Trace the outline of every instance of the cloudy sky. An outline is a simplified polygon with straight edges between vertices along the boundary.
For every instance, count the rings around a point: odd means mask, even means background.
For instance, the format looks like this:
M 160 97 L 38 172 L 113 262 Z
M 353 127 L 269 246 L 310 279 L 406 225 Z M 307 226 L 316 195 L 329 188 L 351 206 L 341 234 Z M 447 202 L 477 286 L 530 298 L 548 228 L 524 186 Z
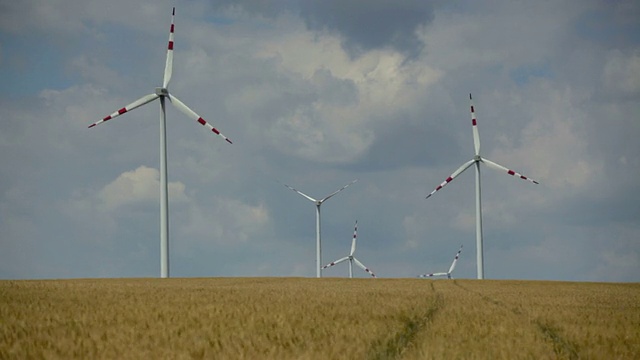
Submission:
M 474 172 L 472 167 L 428 200 L 424 197 L 474 154 L 468 96 L 473 92 L 483 156 L 541 182 L 538 186 L 482 166 L 485 277 L 497 279 L 538 279 L 584 281 L 640 281 L 640 5 L 637 1 L 370 1 L 324 0 L 170 1 L 0 0 L 0 278 L 159 277 L 159 106 L 157 101 L 93 128 L 86 126 L 161 86 L 172 6 L 176 6 L 174 68 L 170 91 L 235 142 L 230 145 L 169 105 L 167 112 L 170 209 L 171 276 L 182 277 L 241 276 L 315 276 L 315 209 L 313 203 L 283 186 L 287 184 L 320 199 L 355 179 L 360 180 L 322 205 L 323 264 L 348 254 L 355 220 L 359 224 L 357 257 L 381 277 L 414 277 L 421 273 L 446 270 L 460 245 L 465 245 L 454 277 L 476 278 Z M 348 276 L 348 266 L 342 264 L 324 271 L 324 276 Z

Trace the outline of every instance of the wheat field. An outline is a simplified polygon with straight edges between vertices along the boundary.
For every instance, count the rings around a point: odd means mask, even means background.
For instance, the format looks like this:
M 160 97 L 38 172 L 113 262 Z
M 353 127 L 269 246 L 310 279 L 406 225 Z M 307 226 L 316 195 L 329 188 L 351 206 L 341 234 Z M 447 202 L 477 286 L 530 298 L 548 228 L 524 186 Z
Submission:
M 184 359 L 516 359 L 640 359 L 640 284 L 465 280 L 294 278 L 191 278 L 187 279 L 104 279 L 17 281 L 0 281 L 0 359 L 40 358 Z

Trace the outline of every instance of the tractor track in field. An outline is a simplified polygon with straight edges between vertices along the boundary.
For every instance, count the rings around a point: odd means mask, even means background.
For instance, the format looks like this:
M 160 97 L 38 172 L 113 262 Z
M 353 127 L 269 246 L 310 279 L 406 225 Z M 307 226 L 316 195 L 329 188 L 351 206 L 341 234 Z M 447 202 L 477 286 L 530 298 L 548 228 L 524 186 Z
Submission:
M 418 333 L 425 330 L 431 322 L 435 314 L 441 309 L 444 304 L 443 295 L 436 291 L 432 282 L 430 287 L 434 293 L 433 299 L 430 305 L 422 312 L 413 313 L 404 317 L 404 325 L 402 329 L 389 339 L 374 341 L 367 359 L 377 360 L 396 359 L 401 358 L 404 353 L 414 343 Z
M 479 296 L 485 301 L 501 308 L 521 317 L 527 317 L 527 320 L 540 332 L 548 339 L 552 342 L 555 354 L 560 358 L 567 358 L 572 360 L 581 358 L 578 353 L 579 349 L 578 346 L 569 340 L 562 337 L 560 331 L 541 319 L 531 320 L 529 316 L 521 310 L 514 307 L 510 307 L 505 303 L 487 296 L 477 291 L 472 290 L 461 285 L 454 280 L 453 283 L 460 288 L 468 292 L 474 293 Z

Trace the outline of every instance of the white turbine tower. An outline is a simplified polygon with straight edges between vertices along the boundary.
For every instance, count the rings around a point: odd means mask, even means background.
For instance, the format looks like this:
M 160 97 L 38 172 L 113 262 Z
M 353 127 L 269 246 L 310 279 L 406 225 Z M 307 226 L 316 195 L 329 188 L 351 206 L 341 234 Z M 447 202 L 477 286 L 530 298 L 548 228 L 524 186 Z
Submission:
M 455 256 L 453 261 L 448 271 L 449 272 L 443 272 L 424 274 L 418 276 L 421 278 L 431 277 L 440 276 L 447 276 L 448 279 L 452 279 L 451 275 L 455 268 L 456 264 L 458 260 L 463 247 L 462 244 L 460 248 L 458 251 Z
M 373 277 L 375 278 L 376 276 L 375 274 L 358 260 L 354 256 L 356 248 L 357 232 L 357 220 L 356 220 L 351 249 L 349 256 L 347 256 L 323 266 L 322 269 L 325 269 L 345 261 L 349 259 L 349 278 L 353 278 L 353 263 L 355 262 L 357 266 L 358 266 Z
M 327 200 L 357 181 L 357 179 L 339 189 L 334 192 L 323 198 L 318 200 L 309 196 L 309 195 L 303 193 L 286 184 L 282 184 L 286 187 L 294 191 L 307 199 L 315 203 L 316 207 L 316 247 L 317 253 L 316 262 L 317 278 L 322 278 L 320 265 L 322 264 L 321 257 L 321 243 L 320 210 L 321 205 Z
M 441 189 L 473 164 L 475 164 L 476 172 L 475 184 L 476 194 L 476 231 L 477 253 L 477 279 L 484 279 L 483 252 L 482 223 L 481 200 L 480 173 L 480 163 L 484 163 L 491 168 L 505 172 L 510 175 L 538 184 L 538 182 L 485 158 L 480 155 L 480 142 L 475 113 L 471 95 L 470 93 L 472 127 L 475 152 L 475 156 L 470 160 L 461 166 L 443 182 L 434 189 L 426 198 L 428 198 Z
M 157 99 L 160 99 L 160 183 L 161 213 L 160 236 L 161 262 L 161 270 L 160 275 L 163 279 L 169 277 L 168 228 L 169 224 L 168 219 L 168 194 L 167 171 L 166 128 L 165 99 L 168 99 L 177 109 L 224 139 L 228 142 L 232 143 L 229 139 L 192 110 L 176 97 L 168 92 L 168 87 L 172 72 L 174 36 L 174 26 L 175 6 L 172 12 L 171 25 L 169 37 L 163 83 L 162 87 L 155 88 L 155 92 L 144 96 L 89 126 L 90 128 L 114 118 L 148 103 Z

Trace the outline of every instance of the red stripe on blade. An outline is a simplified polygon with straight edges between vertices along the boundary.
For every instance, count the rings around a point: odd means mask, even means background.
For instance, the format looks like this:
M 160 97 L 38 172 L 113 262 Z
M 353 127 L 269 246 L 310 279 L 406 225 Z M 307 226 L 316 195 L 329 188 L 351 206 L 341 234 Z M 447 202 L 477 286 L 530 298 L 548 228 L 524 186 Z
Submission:
M 126 108 L 122 108 L 119 110 L 118 111 L 119 114 L 123 114 L 127 112 L 127 109 Z
M 508 170 L 508 174 L 513 176 L 514 174 L 515 176 L 515 172 L 511 170 Z
M 471 111 L 473 114 L 474 110 L 474 106 L 471 106 Z
M 103 121 L 107 121 L 111 119 L 112 118 L 109 114 L 109 116 L 106 116 L 104 119 L 103 117 Z
M 173 50 L 173 41 L 169 41 L 168 46 L 168 50 Z
M 453 180 L 452 177 L 448 177 L 446 180 L 447 183 Z
M 217 134 L 220 135 L 220 133 L 217 129 L 212 127 L 212 131 Z
M 171 24 L 170 32 L 173 33 L 174 33 L 174 24 Z
M 477 126 L 477 121 L 474 117 L 472 120 L 472 124 L 473 126 Z
M 205 125 L 206 123 L 206 121 L 200 117 L 197 121 L 202 125 Z

